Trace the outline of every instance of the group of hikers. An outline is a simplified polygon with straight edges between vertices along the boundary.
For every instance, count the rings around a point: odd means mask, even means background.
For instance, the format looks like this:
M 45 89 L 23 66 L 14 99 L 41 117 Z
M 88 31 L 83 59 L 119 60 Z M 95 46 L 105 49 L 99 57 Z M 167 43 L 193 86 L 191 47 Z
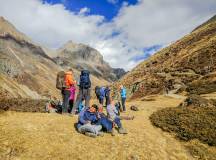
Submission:
M 95 93 L 98 100 L 99 104 L 90 104 L 91 94 L 91 87 L 90 72 L 87 70 L 82 70 L 78 81 L 75 80 L 73 70 L 69 68 L 66 72 L 62 71 L 57 74 L 56 87 L 60 90 L 62 94 L 63 102 L 61 106 L 61 113 L 64 115 L 69 115 L 74 116 L 72 115 L 78 114 L 78 122 L 76 126 L 77 131 L 88 136 L 93 137 L 102 136 L 104 132 L 111 133 L 114 137 L 115 133 L 115 127 L 120 134 L 127 134 L 127 131 L 123 127 L 121 121 L 122 119 L 131 120 L 135 117 L 132 116 L 121 116 L 119 112 L 126 112 L 125 102 L 127 97 L 126 96 L 126 88 L 122 85 L 119 86 L 119 94 L 121 98 L 121 103 L 119 102 L 115 103 L 114 97 L 111 96 L 111 91 L 109 86 L 95 87 Z M 103 112 L 104 106 L 104 99 L 105 101 L 106 114 Z M 77 86 L 79 89 L 78 93 L 76 97 L 76 90 Z

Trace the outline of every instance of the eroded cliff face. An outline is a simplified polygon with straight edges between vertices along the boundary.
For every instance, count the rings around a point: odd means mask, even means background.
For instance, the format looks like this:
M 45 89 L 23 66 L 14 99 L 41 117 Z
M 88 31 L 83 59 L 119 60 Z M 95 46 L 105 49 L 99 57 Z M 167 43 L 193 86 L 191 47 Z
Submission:
M 170 83 L 170 89 L 174 92 L 180 92 L 184 90 L 190 92 L 191 86 L 196 87 L 192 89 L 194 90 L 200 86 L 197 84 L 205 82 L 216 84 L 215 79 L 216 63 L 216 21 L 214 16 L 213 18 L 203 25 L 202 25 L 192 32 L 181 39 L 177 41 L 171 45 L 161 50 L 152 56 L 148 59 L 141 63 L 135 68 L 121 79 L 120 81 L 115 84 L 114 88 L 120 84 L 124 84 L 129 90 L 130 98 L 137 98 L 142 97 L 146 95 L 153 94 L 163 93 L 168 83 Z M 216 87 L 212 90 L 216 92 Z

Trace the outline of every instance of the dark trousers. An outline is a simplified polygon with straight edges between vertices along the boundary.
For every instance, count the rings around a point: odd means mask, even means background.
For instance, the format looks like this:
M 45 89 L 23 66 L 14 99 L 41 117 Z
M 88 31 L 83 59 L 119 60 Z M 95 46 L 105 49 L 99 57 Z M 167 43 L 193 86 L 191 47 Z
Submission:
M 63 99 L 62 112 L 63 113 L 68 113 L 69 105 L 70 91 L 68 90 L 64 90 L 62 91 Z
M 74 105 L 74 100 L 69 100 L 69 105 L 68 112 L 71 113 Z
M 102 106 L 104 103 L 104 98 L 99 98 L 99 102 Z
M 123 111 L 126 111 L 125 103 L 126 99 L 126 97 L 122 97 L 121 99 Z
M 85 107 L 89 107 L 90 99 L 91 98 L 90 95 L 90 89 L 79 89 L 79 94 L 78 92 L 76 103 L 72 110 L 72 113 L 75 114 L 75 112 L 79 105 L 84 99 L 85 103 Z
M 121 125 L 120 117 L 117 116 L 114 120 L 114 123 L 119 127 L 117 128 L 122 128 L 122 123 Z
M 111 103 L 110 100 L 110 96 L 106 96 L 108 97 L 105 97 L 106 101 L 106 106 L 110 104 Z

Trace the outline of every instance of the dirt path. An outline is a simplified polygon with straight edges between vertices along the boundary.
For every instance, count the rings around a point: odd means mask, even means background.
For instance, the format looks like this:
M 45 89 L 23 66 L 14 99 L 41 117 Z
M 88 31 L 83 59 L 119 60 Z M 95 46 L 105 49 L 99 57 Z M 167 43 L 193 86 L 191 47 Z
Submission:
M 139 101 L 127 103 L 129 107 L 132 103 L 138 106 L 142 109 L 138 112 L 129 111 L 129 114 L 135 115 L 135 120 L 131 121 L 123 121 L 123 124 L 130 134 L 126 135 L 117 135 L 113 137 L 109 134 L 105 134 L 104 137 L 92 138 L 87 137 L 76 132 L 73 125 L 76 121 L 78 117 L 71 117 L 52 114 L 28 113 L 19 113 L 9 112 L 5 114 L 0 114 L 0 159 L 19 159 L 23 160 L 28 159 L 41 159 L 39 160 L 48 159 L 84 159 L 93 160 L 98 159 L 111 160 L 122 160 L 126 159 L 139 160 L 189 160 L 193 159 L 180 141 L 176 140 L 173 135 L 163 132 L 159 129 L 152 126 L 149 120 L 149 116 L 158 109 L 166 107 L 174 107 L 182 100 L 173 98 L 159 96 L 161 97 L 156 97 L 156 101 L 144 101 L 146 102 Z

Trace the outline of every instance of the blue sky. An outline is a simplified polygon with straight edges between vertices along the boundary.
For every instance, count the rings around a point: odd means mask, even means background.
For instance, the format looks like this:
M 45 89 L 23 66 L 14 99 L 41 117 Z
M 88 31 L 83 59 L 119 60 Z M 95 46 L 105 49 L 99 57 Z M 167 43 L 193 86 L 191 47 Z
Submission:
M 120 67 L 126 70 L 130 70 L 145 59 L 152 55 L 158 50 L 169 45 L 192 31 L 195 28 L 216 14 L 216 5 L 215 0 L 129 0 L 125 1 L 121 0 L 0 0 L 0 15 L 12 23 L 17 29 L 25 34 L 35 42 L 43 46 L 54 49 L 59 48 L 69 41 L 86 44 L 98 50 L 103 56 L 106 61 L 113 67 Z
M 124 3 L 128 3 L 129 5 L 133 5 L 137 4 L 137 0 L 126 0 L 128 1 L 122 0 L 43 0 L 44 3 L 55 4 L 63 4 L 66 8 L 68 10 L 79 13 L 80 9 L 84 8 L 86 7 L 90 9 L 89 13 L 87 14 L 94 15 L 103 15 L 107 21 L 109 21 L 113 19 L 118 13 L 120 9 Z

